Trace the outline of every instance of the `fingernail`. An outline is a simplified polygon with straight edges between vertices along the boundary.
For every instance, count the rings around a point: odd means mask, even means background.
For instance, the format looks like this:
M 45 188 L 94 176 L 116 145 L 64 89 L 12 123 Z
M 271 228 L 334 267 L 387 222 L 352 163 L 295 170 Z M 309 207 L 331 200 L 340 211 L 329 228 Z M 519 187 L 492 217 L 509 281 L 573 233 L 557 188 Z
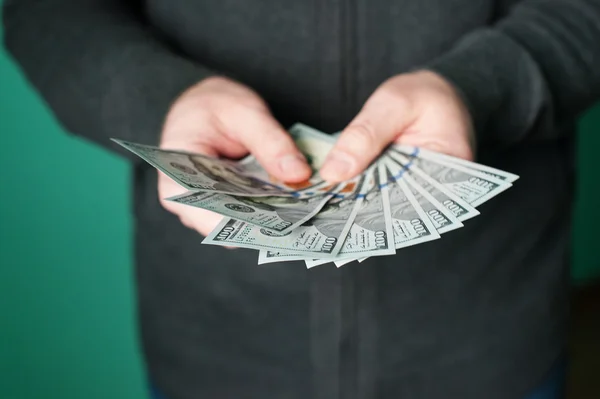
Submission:
M 280 169 L 285 173 L 293 176 L 298 175 L 305 172 L 307 165 L 306 163 L 300 156 L 292 154 L 288 154 L 281 158 L 279 162 Z
M 354 160 L 348 155 L 344 153 L 335 151 L 331 153 L 327 158 L 320 172 L 321 176 L 327 180 L 343 180 L 347 178 L 349 174 L 354 163 Z

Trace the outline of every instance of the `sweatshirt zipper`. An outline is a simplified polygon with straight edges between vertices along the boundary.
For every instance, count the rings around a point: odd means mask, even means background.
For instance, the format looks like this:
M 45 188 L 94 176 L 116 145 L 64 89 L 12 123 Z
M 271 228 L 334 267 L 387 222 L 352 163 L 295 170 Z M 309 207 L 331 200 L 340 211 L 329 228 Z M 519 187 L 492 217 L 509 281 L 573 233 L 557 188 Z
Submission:
M 356 45 L 357 47 L 356 36 L 356 0 L 340 0 L 341 8 L 340 12 L 341 16 L 340 28 L 341 60 L 341 81 L 343 107 L 345 114 L 345 118 L 348 118 L 348 122 L 355 116 L 351 114 L 356 111 L 354 107 L 356 103 L 356 88 L 357 54 Z

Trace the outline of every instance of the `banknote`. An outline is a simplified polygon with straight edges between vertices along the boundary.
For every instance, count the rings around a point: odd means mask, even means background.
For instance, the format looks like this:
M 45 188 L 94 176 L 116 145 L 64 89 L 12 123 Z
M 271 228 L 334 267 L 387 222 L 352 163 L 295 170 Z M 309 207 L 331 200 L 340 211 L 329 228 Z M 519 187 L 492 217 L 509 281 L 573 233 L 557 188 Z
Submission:
M 305 253 L 295 253 L 287 251 L 281 251 L 265 249 L 261 249 L 259 253 L 258 265 L 262 264 L 278 262 L 285 261 L 292 261 L 303 260 L 307 262 L 315 261 L 312 256 L 308 255 Z M 340 191 L 345 195 L 349 195 L 353 189 L 357 188 L 357 186 L 349 185 Z M 319 259 L 320 263 L 312 265 L 314 266 L 326 263 L 331 262 L 331 259 Z M 361 193 L 356 192 L 357 195 Z M 344 185 L 342 182 L 342 186 Z
M 309 164 L 315 173 L 321 169 L 326 157 L 337 139 L 316 129 L 300 123 L 296 123 L 288 130 L 296 145 L 306 157 Z
M 477 207 L 512 186 L 519 176 L 502 170 L 411 146 L 393 145 L 362 175 L 341 184 L 326 183 L 318 173 L 337 138 L 298 122 L 289 129 L 290 135 L 311 166 L 312 174 L 305 182 L 291 183 L 276 179 L 251 155 L 239 161 L 215 158 L 183 151 L 169 150 L 118 140 L 113 140 L 134 153 L 181 185 L 188 192 L 166 199 L 171 201 L 217 212 L 226 218 L 203 240 L 205 244 L 259 249 L 259 264 L 303 259 L 308 268 L 331 262 L 340 267 L 355 260 L 361 262 L 373 256 L 392 255 L 399 249 L 437 239 L 443 234 L 462 227 L 462 222 L 479 214 Z
M 394 232 L 395 249 L 399 249 L 438 239 L 441 237 L 432 222 L 402 178 L 395 178 L 390 170 L 386 167 L 386 177 L 385 181 L 389 189 L 392 223 Z M 359 262 L 364 261 L 366 257 L 359 259 Z
M 272 250 L 260 250 L 259 252 L 258 265 L 278 262 L 291 261 L 305 261 L 307 268 L 310 268 L 329 263 L 333 261 L 333 259 L 314 259 L 310 256 L 303 255 L 298 253 L 291 253 L 283 252 Z M 343 259 L 348 263 L 357 259 L 353 258 L 350 258 L 348 259 Z M 337 265 L 337 261 L 333 262 Z
M 344 187 L 329 200 L 317 215 L 292 231 L 282 235 L 274 234 L 269 231 L 245 222 L 225 217 L 218 226 L 204 239 L 203 243 L 208 244 L 270 250 L 310 256 L 316 258 L 335 258 L 340 251 L 363 198 L 355 192 L 363 186 L 365 177 L 361 175 L 344 184 Z
M 395 253 L 394 233 L 392 224 L 388 188 L 385 183 L 386 175 L 385 165 L 379 164 L 367 171 L 367 191 L 362 194 L 365 199 L 357 213 L 352 227 L 347 236 L 342 249 L 336 259 L 335 265 L 348 263 L 355 259 L 370 256 L 390 255 Z M 318 266 L 331 261 L 330 259 L 305 259 L 307 268 Z M 264 254 L 261 258 L 269 257 L 273 259 L 278 256 L 274 254 Z M 282 254 L 282 260 L 287 260 L 288 254 Z M 340 262 L 343 258 L 347 262 Z
M 450 165 L 459 165 L 469 169 L 483 173 L 493 177 L 497 179 L 512 183 L 519 179 L 518 175 L 495 168 L 448 155 L 420 148 L 418 149 L 419 157 L 426 159 L 430 159 L 442 161 L 444 163 Z M 416 149 L 415 147 L 400 145 L 394 145 L 394 149 L 406 155 L 409 155 L 414 153 Z
M 365 198 L 359 209 L 341 250 L 336 259 L 349 259 L 349 262 L 355 259 L 357 255 L 365 256 L 369 252 L 369 256 L 395 254 L 395 248 L 393 240 L 393 231 L 391 224 L 389 198 L 387 186 L 380 190 L 378 182 L 380 174 L 377 167 L 373 167 L 369 172 L 369 179 L 365 186 L 366 191 L 360 194 Z M 302 254 L 276 253 L 269 251 L 261 251 L 259 258 L 259 264 L 279 261 L 304 260 L 308 269 L 317 266 L 333 261 L 329 259 L 311 259 Z M 377 226 L 381 230 L 374 230 Z
M 437 231 L 441 234 L 454 230 L 463 226 L 459 219 L 448 209 L 437 200 L 430 192 L 420 185 L 411 177 L 410 173 L 403 173 L 404 167 L 394 162 L 389 157 L 385 156 L 382 158 L 384 164 L 388 167 L 391 173 L 396 179 L 396 175 L 404 181 L 421 207 L 425 212 Z
M 334 145 L 336 138 L 301 123 L 296 123 L 288 130 L 297 146 L 305 155 L 309 164 L 315 173 L 320 169 L 329 151 Z M 325 260 L 317 259 L 319 260 L 307 259 L 305 255 L 267 250 L 260 250 L 258 264 L 270 263 L 282 261 L 301 260 L 306 260 L 307 267 L 311 267 L 330 262 L 329 258 Z
M 495 178 L 489 175 L 469 169 L 457 164 L 450 166 L 438 160 L 420 158 L 418 155 L 410 158 L 393 150 L 387 153 L 392 159 L 396 159 L 401 163 L 410 163 L 421 170 L 443 186 L 447 188 L 453 193 L 464 200 L 472 206 L 476 207 L 491 199 L 512 186 L 509 182 Z
M 284 234 L 292 230 L 317 214 L 334 194 L 305 195 L 301 192 L 296 196 L 237 196 L 211 192 L 189 192 L 169 198 L 167 200 L 208 210 L 261 227 L 274 233 Z
M 297 253 L 290 253 L 273 250 L 263 249 L 259 251 L 258 265 L 277 262 L 290 261 L 305 260 L 309 258 L 312 259 L 312 257 L 304 255 Z M 332 260 L 328 260 L 324 263 L 330 262 Z
M 137 155 L 156 168 L 164 173 L 186 189 L 192 191 L 209 191 L 235 195 L 260 196 L 288 196 L 293 195 L 282 188 L 253 176 L 247 168 L 239 162 L 205 156 L 181 151 L 160 149 L 160 148 L 118 140 L 112 140 Z
M 438 239 L 440 235 L 432 222 L 413 194 L 411 190 L 402 178 L 402 174 L 398 173 L 394 176 L 389 168 L 386 168 L 386 183 L 389 187 L 389 193 L 391 209 L 392 223 L 394 231 L 395 248 L 399 249 Z M 339 267 L 351 261 L 340 260 L 334 263 Z M 356 260 L 362 262 L 369 257 L 363 257 Z
M 377 164 L 367 171 L 366 189 L 361 194 L 364 199 L 357 213 L 352 226 L 336 259 L 351 259 L 374 256 L 389 255 L 396 253 L 389 195 L 389 186 L 385 184 L 387 170 L 383 164 Z M 305 261 L 308 268 L 313 267 L 327 262 L 319 259 Z
M 416 184 L 423 188 L 428 192 L 440 203 L 453 214 L 459 221 L 463 222 L 480 214 L 480 212 L 470 205 L 464 200 L 442 185 L 417 167 L 414 163 L 409 161 L 403 162 L 386 155 L 387 159 L 399 164 L 403 167 L 403 171 L 394 177 L 399 178 L 409 174 Z
M 430 184 L 426 181 L 420 185 L 408 174 L 401 164 L 394 162 L 390 158 L 382 157 L 380 163 L 387 167 L 387 184 L 381 184 L 389 187 L 389 197 L 391 205 L 395 244 L 396 249 L 407 247 L 439 238 L 440 234 L 463 226 L 451 209 L 460 215 L 479 214 L 476 210 L 452 193 L 447 193 L 437 188 L 438 183 Z M 364 261 L 368 256 L 343 259 L 343 255 L 334 260 L 335 265 L 340 267 L 355 260 Z M 330 260 L 320 259 L 305 260 L 307 267 L 314 267 L 328 262 Z M 440 200 L 446 203 L 444 206 Z

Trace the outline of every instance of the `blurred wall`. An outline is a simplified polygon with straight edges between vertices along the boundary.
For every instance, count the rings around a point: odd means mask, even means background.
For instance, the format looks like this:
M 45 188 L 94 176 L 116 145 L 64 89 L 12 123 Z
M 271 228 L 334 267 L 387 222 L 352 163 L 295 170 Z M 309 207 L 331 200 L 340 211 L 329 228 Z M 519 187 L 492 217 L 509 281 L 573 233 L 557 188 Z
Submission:
M 572 274 L 576 283 L 585 283 L 600 278 L 600 254 L 598 250 L 600 243 L 600 138 L 600 104 L 588 112 L 580 121 L 578 149 L 578 182 L 573 237 L 573 269 Z
M 2 185 L 0 216 L 0 397 L 8 399 L 98 399 L 117 398 L 140 399 L 145 397 L 144 377 L 136 337 L 132 279 L 131 234 L 128 188 L 129 171 L 124 161 L 63 132 L 5 55 L 0 52 L 0 181 Z M 574 277 L 578 282 L 600 273 L 600 255 L 597 250 L 600 219 L 600 191 L 598 187 L 600 167 L 594 158 L 600 145 L 600 108 L 583 119 L 580 147 L 580 182 L 574 245 Z
M 27 86 L 5 54 L 0 53 L 0 256 L 0 399 L 139 399 L 147 397 L 136 338 L 132 289 L 131 232 L 128 189 L 129 170 L 125 162 L 95 147 L 63 133 L 39 99 Z

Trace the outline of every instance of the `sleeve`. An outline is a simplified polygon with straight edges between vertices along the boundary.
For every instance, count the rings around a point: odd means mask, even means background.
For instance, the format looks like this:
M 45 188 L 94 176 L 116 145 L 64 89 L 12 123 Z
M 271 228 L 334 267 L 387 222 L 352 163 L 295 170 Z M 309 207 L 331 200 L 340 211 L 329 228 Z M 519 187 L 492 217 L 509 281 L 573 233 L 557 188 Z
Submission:
M 140 0 L 5 0 L 3 8 L 4 34 L 5 47 L 18 63 L 27 79 L 41 95 L 66 130 L 113 150 L 118 147 L 108 140 L 113 137 L 153 145 L 158 143 L 164 119 L 172 102 L 187 88 L 212 74 L 209 69 L 179 55 L 145 25 Z
M 431 62 L 426 68 L 438 73 L 453 83 L 464 99 L 473 117 L 476 134 L 479 141 L 490 141 L 510 145 L 526 140 L 540 140 L 557 139 L 572 126 L 574 119 L 596 101 L 600 94 L 600 0 L 523 0 L 511 8 L 507 14 L 493 26 L 470 32 L 446 53 Z

